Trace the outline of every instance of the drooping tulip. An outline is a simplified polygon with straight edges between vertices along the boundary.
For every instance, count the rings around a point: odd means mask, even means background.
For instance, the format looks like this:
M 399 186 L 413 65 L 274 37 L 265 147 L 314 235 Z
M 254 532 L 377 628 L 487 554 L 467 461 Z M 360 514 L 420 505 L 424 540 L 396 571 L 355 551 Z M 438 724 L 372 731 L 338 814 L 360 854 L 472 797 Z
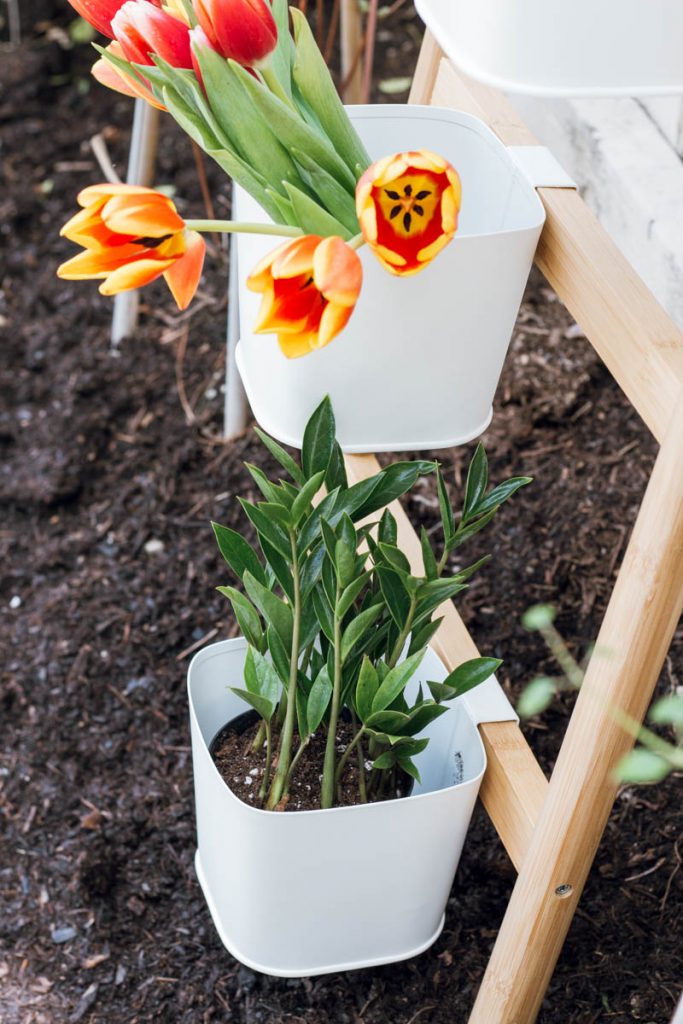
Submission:
M 165 110 L 164 106 L 155 98 L 148 83 L 135 75 L 126 73 L 102 56 L 93 66 L 91 72 L 94 78 L 101 84 L 115 91 L 131 97 L 144 99 L 150 104 L 160 110 Z M 119 58 L 125 59 L 121 46 L 114 40 L 106 47 L 106 51 Z
M 265 0 L 194 0 L 194 9 L 200 25 L 214 48 L 225 57 L 232 59 L 246 67 L 257 66 L 266 60 L 277 44 L 277 28 L 269 3 Z
M 125 58 L 132 63 L 153 66 L 152 54 L 157 55 L 175 68 L 192 69 L 192 62 L 189 31 L 186 22 L 145 0 L 126 0 L 112 20 L 111 24 L 113 36 L 119 44 Z
M 156 190 L 131 185 L 106 183 L 88 187 L 79 194 L 78 202 L 82 209 L 64 225 L 60 234 L 85 247 L 83 251 L 59 267 L 58 276 L 68 280 L 101 279 L 100 293 L 112 295 L 148 284 L 163 275 L 180 310 L 186 308 L 196 291 L 201 275 L 205 251 L 205 241 L 197 232 L 188 230 L 171 200 Z
M 457 172 L 445 159 L 427 150 L 421 150 L 391 155 L 381 159 L 369 167 L 359 180 L 356 191 L 356 209 L 363 237 L 385 268 L 395 275 L 408 276 L 423 270 L 452 239 L 456 231 L 461 200 L 461 183 Z
M 259 333 L 277 333 L 281 349 L 288 358 L 303 356 L 330 343 L 346 325 L 352 314 L 362 286 L 362 265 L 356 252 L 340 238 L 335 236 L 325 238 L 315 235 L 308 235 L 288 241 L 274 250 L 257 265 L 247 279 L 247 285 L 253 291 L 262 293 L 263 297 L 254 332 Z
M 123 4 L 125 0 L 69 0 L 69 2 L 79 15 L 101 33 L 113 39 L 113 33 L 111 27 L 111 21 Z M 159 7 L 162 0 L 145 0 Z

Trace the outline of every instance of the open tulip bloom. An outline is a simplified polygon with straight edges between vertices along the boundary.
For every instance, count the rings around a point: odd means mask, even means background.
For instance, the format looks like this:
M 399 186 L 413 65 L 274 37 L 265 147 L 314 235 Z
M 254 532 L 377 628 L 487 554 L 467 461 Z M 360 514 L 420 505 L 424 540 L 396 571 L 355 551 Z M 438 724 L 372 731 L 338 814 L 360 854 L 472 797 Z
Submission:
M 193 140 L 262 206 L 272 224 L 249 224 L 219 220 L 183 220 L 166 197 L 149 189 L 128 193 L 103 184 L 85 190 L 78 199 L 83 208 L 62 231 L 85 250 L 59 268 L 63 278 L 102 278 L 104 295 L 135 288 L 163 274 L 180 306 L 186 306 L 197 287 L 204 251 L 200 232 L 249 232 L 289 238 L 256 267 L 249 278 L 248 286 L 264 295 L 255 331 L 275 333 L 286 357 L 302 356 L 326 345 L 342 331 L 353 312 L 361 288 L 362 270 L 356 250 L 366 243 L 382 265 L 393 275 L 408 276 L 423 270 L 453 238 L 457 227 L 462 192 L 457 172 L 443 157 L 425 150 L 391 154 L 373 164 L 350 121 L 303 13 L 281 0 L 70 0 L 79 14 L 110 39 L 92 71 L 100 83 L 168 111 Z M 134 230 L 122 225 L 120 210 L 138 202 L 142 215 Z

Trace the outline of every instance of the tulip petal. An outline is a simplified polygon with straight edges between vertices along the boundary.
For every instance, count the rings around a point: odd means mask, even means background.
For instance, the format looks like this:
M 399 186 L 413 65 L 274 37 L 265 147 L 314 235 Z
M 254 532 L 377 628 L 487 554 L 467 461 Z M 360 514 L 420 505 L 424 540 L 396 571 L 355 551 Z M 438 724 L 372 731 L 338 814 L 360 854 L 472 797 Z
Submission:
M 187 231 L 185 241 L 186 248 L 184 254 L 171 265 L 164 273 L 164 278 L 179 308 L 183 310 L 188 306 L 195 294 L 201 278 L 206 249 L 205 241 L 199 233 L 192 231 Z
M 362 265 L 356 252 L 352 249 L 339 237 L 333 236 L 321 241 L 315 252 L 313 263 L 313 277 L 316 288 L 332 303 L 353 307 L 357 301 L 362 285 Z
M 285 356 L 290 359 L 302 357 L 309 354 L 313 349 L 312 341 L 314 336 L 313 333 L 299 334 L 294 336 L 282 333 L 278 335 L 278 342 L 281 349 Z
M 184 221 L 177 213 L 171 201 L 167 197 L 157 194 L 143 198 L 123 196 L 115 196 L 106 203 L 101 212 L 102 219 L 107 227 L 116 233 L 146 238 L 158 238 L 184 230 Z
M 339 305 L 331 301 L 326 307 L 322 315 L 317 335 L 315 347 L 322 348 L 328 344 L 341 332 L 348 322 L 354 310 L 355 305 Z
M 57 275 L 62 278 L 75 280 L 88 279 L 95 279 L 105 277 L 125 262 L 136 261 L 144 257 L 146 250 L 137 245 L 132 244 L 97 251 L 85 250 L 64 263 L 57 269 Z
M 143 259 L 128 263 L 117 268 L 111 273 L 99 288 L 100 293 L 104 295 L 114 295 L 123 291 L 140 288 L 152 282 L 162 275 L 172 264 L 172 260 L 162 261 L 147 259 Z
M 86 207 L 99 200 L 103 203 L 113 196 L 122 195 L 130 196 L 143 195 L 149 196 L 159 195 L 154 189 L 125 183 L 110 183 L 106 182 L 88 186 L 76 195 L 79 206 Z
M 272 263 L 272 273 L 274 278 L 291 278 L 305 274 L 310 277 L 313 269 L 314 255 L 318 246 L 322 240 L 320 236 L 314 235 L 306 235 L 283 247 Z

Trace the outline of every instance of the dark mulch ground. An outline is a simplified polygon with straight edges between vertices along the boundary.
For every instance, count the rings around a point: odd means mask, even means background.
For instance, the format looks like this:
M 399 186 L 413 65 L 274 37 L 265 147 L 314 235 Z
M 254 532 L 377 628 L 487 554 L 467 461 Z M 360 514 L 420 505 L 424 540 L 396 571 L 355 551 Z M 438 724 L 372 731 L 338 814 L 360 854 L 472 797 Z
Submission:
M 457 1024 L 465 1020 L 513 884 L 514 872 L 483 812 L 477 814 L 455 885 L 443 935 L 429 953 L 402 965 L 311 980 L 283 981 L 257 976 L 228 957 L 215 935 L 193 873 L 194 830 L 184 675 L 191 649 L 235 631 L 225 603 L 213 589 L 226 578 L 208 527 L 208 518 L 237 523 L 236 494 L 250 491 L 241 459 L 267 464 L 251 433 L 232 445 L 220 444 L 226 261 L 217 247 L 199 298 L 187 315 L 178 317 L 162 287 L 147 290 L 141 329 L 114 357 L 107 346 L 111 305 L 90 285 L 57 283 L 54 266 L 73 250 L 56 236 L 80 188 L 100 178 L 87 139 L 101 129 L 120 169 L 125 158 L 130 106 L 95 87 L 89 92 L 87 49 L 68 50 L 46 25 L 17 52 L 0 57 L 0 250 L 2 357 L 0 580 L 2 622 L 0 800 L 0 1020 L 5 1024 L 254 1022 L 324 1024 Z M 548 661 L 542 647 L 519 626 L 524 608 L 542 599 L 560 607 L 559 625 L 578 652 L 595 636 L 656 451 L 652 440 L 552 294 L 535 278 L 523 306 L 487 443 L 494 476 L 530 472 L 536 480 L 500 517 L 488 537 L 496 556 L 460 604 L 482 650 L 506 658 L 502 678 L 512 694 Z M 673 779 L 657 787 L 622 790 L 539 1020 L 544 1024 L 642 1021 L 664 1024 L 671 1016 L 681 975 L 680 920 L 682 897 L 680 790 Z M 186 210 L 202 210 L 187 142 L 165 126 L 158 179 L 176 184 Z M 552 769 L 572 702 L 567 699 L 526 731 L 546 770 Z M 385 76 L 406 75 L 414 60 L 417 29 L 405 7 L 386 43 Z M 437 511 L 432 481 L 426 480 L 410 504 L 414 521 L 434 525 Z M 682 646 L 678 636 L 660 683 L 664 692 L 681 682 Z M 448 481 L 460 485 L 468 451 L 442 453 Z M 210 172 L 218 212 L 227 208 L 227 183 Z M 41 15 L 65 24 L 63 3 L 44 3 Z M 179 383 L 195 418 L 188 424 L 179 399 Z M 472 558 L 487 545 L 472 544 Z

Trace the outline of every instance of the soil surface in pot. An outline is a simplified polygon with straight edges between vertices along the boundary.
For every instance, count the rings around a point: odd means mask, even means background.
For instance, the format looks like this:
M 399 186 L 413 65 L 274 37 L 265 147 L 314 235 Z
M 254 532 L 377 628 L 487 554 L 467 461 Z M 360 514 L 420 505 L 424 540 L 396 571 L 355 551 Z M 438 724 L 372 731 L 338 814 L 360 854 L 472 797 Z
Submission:
M 298 981 L 258 976 L 229 957 L 216 935 L 194 873 L 195 823 L 185 675 L 193 649 L 238 632 L 215 585 L 233 582 L 214 544 L 208 519 L 245 529 L 236 494 L 257 498 L 242 460 L 276 471 L 251 429 L 229 446 L 221 441 L 227 273 L 219 242 L 213 238 L 198 298 L 179 315 L 163 283 L 143 290 L 140 328 L 113 356 L 110 351 L 111 302 L 97 293 L 97 282 L 59 282 L 54 268 L 77 251 L 57 230 L 76 210 L 75 193 L 103 178 L 88 141 L 102 130 L 115 168 L 125 177 L 132 105 L 90 81 L 94 53 L 88 45 L 70 47 L 65 31 L 75 13 L 65 0 L 20 0 L 25 39 L 19 50 L 0 52 L 0 697 L 0 1021 L 13 1024 L 465 1024 L 516 876 L 484 810 L 476 810 L 438 941 L 427 953 L 407 963 Z M 462 554 L 464 564 L 492 550 L 495 556 L 462 596 L 459 608 L 483 653 L 505 659 L 498 677 L 513 700 L 533 675 L 557 672 L 541 641 L 519 624 L 528 605 L 547 600 L 559 608 L 558 626 L 579 657 L 596 637 L 657 450 L 656 442 L 548 286 L 537 274 L 527 290 L 487 435 L 492 480 L 523 472 L 536 478 Z M 680 778 L 658 785 L 621 787 L 537 1024 L 669 1024 L 679 995 L 682 974 L 683 820 Z M 380 22 L 377 75 L 401 102 L 400 79 L 411 75 L 422 30 L 409 2 Z M 174 186 L 182 214 L 204 215 L 189 143 L 163 118 L 156 182 Z M 552 770 L 575 698 L 567 693 L 546 714 L 522 726 L 546 773 Z M 424 478 L 408 506 L 412 521 L 438 537 L 438 501 L 433 478 Z M 461 489 L 473 445 L 437 453 L 450 488 Z M 683 684 L 683 634 L 679 629 L 659 684 L 660 696 Z M 229 217 L 229 184 L 221 172 L 206 163 L 216 215 Z
M 259 729 L 259 719 L 255 712 L 247 712 L 225 725 L 211 743 L 210 753 L 223 779 L 234 794 L 251 806 L 260 806 L 259 793 L 265 768 L 265 747 L 258 751 L 253 750 L 253 743 Z M 327 738 L 323 730 L 319 730 L 311 738 L 295 769 L 288 795 L 275 810 L 283 811 L 320 810 L 320 791 Z M 335 806 L 352 806 L 359 803 L 359 765 L 354 751 L 349 758 L 337 791 Z M 368 803 L 401 798 L 409 795 L 413 785 L 412 778 L 399 769 L 395 786 L 378 790 L 369 788 Z M 339 758 L 353 738 L 352 722 L 340 721 L 337 733 L 337 749 Z M 366 778 L 370 778 L 371 764 L 366 759 L 364 769 Z M 270 779 L 277 763 L 273 757 Z M 298 750 L 298 741 L 295 737 L 294 751 Z

